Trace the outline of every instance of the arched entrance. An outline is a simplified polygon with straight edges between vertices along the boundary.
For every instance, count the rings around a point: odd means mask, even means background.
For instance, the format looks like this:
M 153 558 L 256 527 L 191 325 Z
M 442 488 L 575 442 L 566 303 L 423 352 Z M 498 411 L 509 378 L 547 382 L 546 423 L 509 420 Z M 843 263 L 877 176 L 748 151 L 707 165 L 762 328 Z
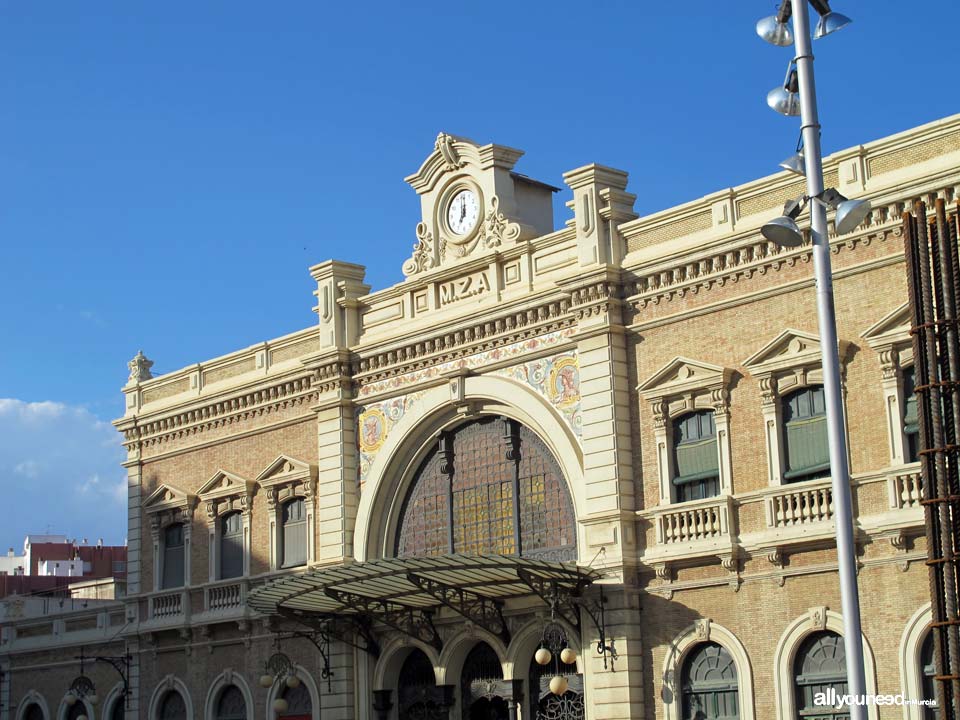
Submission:
M 414 648 L 404 662 L 399 672 L 397 692 L 399 720 L 447 720 L 448 704 L 441 689 L 437 687 L 433 665 L 424 652 Z
M 576 664 L 563 663 L 559 657 L 559 648 L 568 644 L 565 638 L 552 649 L 551 661 L 546 665 L 541 665 L 531 656 L 528 674 L 529 690 L 527 704 L 529 711 L 529 720 L 584 720 L 585 714 L 582 676 L 578 674 Z M 558 675 L 565 677 L 568 682 L 568 690 L 561 696 L 555 695 L 549 688 L 550 679 Z
M 465 659 L 461 674 L 460 689 L 462 720 L 509 720 L 508 699 L 512 694 L 503 678 L 502 666 L 499 658 L 493 649 L 485 642 L 481 642 L 474 646 Z

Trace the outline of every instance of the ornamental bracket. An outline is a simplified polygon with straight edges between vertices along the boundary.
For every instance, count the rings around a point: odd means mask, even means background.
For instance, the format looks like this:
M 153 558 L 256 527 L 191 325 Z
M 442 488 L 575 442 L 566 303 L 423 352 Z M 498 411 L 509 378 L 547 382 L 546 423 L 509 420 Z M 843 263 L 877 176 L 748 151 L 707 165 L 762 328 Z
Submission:
M 442 640 L 432 621 L 432 614 L 428 611 L 408 607 L 398 603 L 381 600 L 332 588 L 327 588 L 323 591 L 327 596 L 348 607 L 353 608 L 372 621 L 379 621 L 396 630 L 432 646 L 439 652 L 443 646 Z
M 510 642 L 510 633 L 502 612 L 502 603 L 476 594 L 411 572 L 407 574 L 407 579 L 412 583 L 444 605 L 480 627 L 499 637 L 506 647 Z

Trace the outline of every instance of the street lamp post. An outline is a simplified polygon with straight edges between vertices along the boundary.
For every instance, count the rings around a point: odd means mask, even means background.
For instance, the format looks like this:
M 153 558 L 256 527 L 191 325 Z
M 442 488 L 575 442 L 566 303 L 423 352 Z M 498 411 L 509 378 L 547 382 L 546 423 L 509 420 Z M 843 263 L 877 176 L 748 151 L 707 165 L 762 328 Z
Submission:
M 836 532 L 848 693 L 858 697 L 866 695 L 857 572 L 847 448 L 844 427 L 838 344 L 826 210 L 824 203 L 814 201 L 811 205 L 811 228 L 813 239 L 813 258 L 820 339 Z M 807 0 L 792 0 L 794 33 L 797 53 L 796 58 L 801 110 L 801 121 L 808 197 L 817 198 L 824 190 L 820 137 Z M 851 720 L 865 720 L 867 713 L 864 705 L 853 705 L 850 709 Z
M 762 20 L 757 29 L 762 38 L 775 45 L 789 45 L 792 39 L 796 42 L 795 75 L 789 70 L 783 93 L 767 98 L 772 108 L 786 115 L 797 114 L 792 101 L 798 94 L 803 148 L 802 161 L 789 169 L 806 174 L 806 198 L 786 203 L 783 216 L 764 226 L 763 233 L 769 240 L 788 247 L 799 244 L 802 237 L 794 221 L 805 203 L 810 202 L 812 247 L 826 412 L 838 559 L 848 694 L 862 698 L 866 693 L 852 509 L 847 447 L 844 426 L 838 343 L 826 212 L 828 207 L 837 209 L 836 230 L 841 234 L 854 230 L 869 212 L 869 202 L 849 201 L 834 190 L 824 188 L 820 136 L 810 32 L 808 0 L 784 0 L 776 17 Z M 827 0 L 811 0 L 822 17 L 815 33 L 822 37 L 849 23 L 849 18 L 830 11 Z M 852 704 L 848 709 L 851 720 L 867 720 L 866 705 Z M 793 15 L 793 39 L 786 27 L 786 20 Z

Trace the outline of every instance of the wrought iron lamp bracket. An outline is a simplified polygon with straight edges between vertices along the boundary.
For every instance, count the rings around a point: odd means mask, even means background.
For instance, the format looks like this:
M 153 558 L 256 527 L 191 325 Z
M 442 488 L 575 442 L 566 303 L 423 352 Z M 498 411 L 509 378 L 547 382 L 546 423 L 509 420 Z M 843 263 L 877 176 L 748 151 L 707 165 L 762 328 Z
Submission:
M 603 658 L 604 669 L 608 669 L 608 655 L 610 669 L 615 670 L 614 663 L 617 656 L 612 640 L 608 642 L 605 620 L 605 606 L 607 601 L 601 584 L 599 591 L 599 600 L 591 601 L 582 597 L 577 597 L 574 601 L 591 619 L 599 635 L 595 651 Z
M 80 659 L 80 675 L 71 682 L 68 692 L 72 693 L 80 700 L 96 693 L 96 687 L 92 680 L 84 674 L 84 666 L 87 660 L 91 660 L 95 663 L 102 663 L 109 664 L 119 674 L 123 684 L 122 695 L 126 708 L 129 709 L 129 700 L 130 696 L 129 685 L 130 666 L 133 658 L 129 653 L 119 656 L 96 656 L 88 659 L 81 648 L 81 654 L 74 659 Z

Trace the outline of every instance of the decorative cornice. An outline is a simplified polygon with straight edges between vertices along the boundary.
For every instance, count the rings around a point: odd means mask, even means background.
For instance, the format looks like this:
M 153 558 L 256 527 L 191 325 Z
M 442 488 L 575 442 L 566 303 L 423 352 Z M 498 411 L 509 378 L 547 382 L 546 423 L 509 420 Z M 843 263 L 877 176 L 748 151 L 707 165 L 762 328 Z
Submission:
M 137 418 L 126 418 L 115 423 L 124 436 L 124 445 L 128 450 L 154 446 L 170 439 L 186 437 L 288 408 L 309 404 L 316 401 L 318 394 L 314 380 L 314 374 L 288 380 L 239 395 L 138 423 Z
M 455 330 L 448 331 L 395 348 L 360 357 L 356 363 L 354 379 L 361 386 L 399 375 L 427 368 L 467 356 L 566 328 L 574 324 L 574 318 L 569 312 L 571 303 L 567 298 L 561 298 L 518 310 Z

